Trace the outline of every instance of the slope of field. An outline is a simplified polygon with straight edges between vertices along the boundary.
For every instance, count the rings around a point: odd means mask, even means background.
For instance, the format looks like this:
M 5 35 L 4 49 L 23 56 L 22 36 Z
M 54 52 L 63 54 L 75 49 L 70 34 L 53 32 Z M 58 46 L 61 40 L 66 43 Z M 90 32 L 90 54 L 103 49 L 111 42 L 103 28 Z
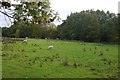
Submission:
M 1 46 L 3 46 L 2 62 L 3 66 L 3 78 L 100 78 L 117 77 L 118 69 L 118 47 L 117 45 L 113 45 L 94 43 L 89 43 L 73 41 L 67 41 L 51 40 L 33 39 L 29 39 L 27 44 L 18 41 L 15 43 L 5 43 Z M 53 49 L 48 50 L 48 46 L 50 45 L 54 45 Z

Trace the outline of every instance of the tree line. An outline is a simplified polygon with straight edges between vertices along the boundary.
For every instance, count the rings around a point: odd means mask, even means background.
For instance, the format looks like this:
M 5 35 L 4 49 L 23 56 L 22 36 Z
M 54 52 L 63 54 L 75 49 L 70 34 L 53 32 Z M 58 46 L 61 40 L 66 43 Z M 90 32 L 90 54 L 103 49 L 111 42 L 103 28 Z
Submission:
M 25 24 L 21 24 L 17 25 L 19 24 L 13 25 L 12 26 L 8 28 L 9 27 L 3 27 L 2 30 L 2 36 L 5 37 L 20 38 L 30 37 L 31 38 L 39 38 L 43 39 L 48 38 L 54 39 L 58 36 L 57 29 L 55 28 L 57 28 L 55 24 L 52 23 L 48 26 L 50 27 L 42 26 L 39 24 L 34 24 L 31 26 L 29 26 Z
M 37 38 L 42 38 L 49 37 L 53 38 L 57 35 L 55 34 L 56 32 L 56 26 L 53 24 L 52 23 L 55 19 L 59 20 L 60 19 L 58 15 L 58 12 L 56 12 L 53 10 L 51 8 L 49 0 L 42 0 L 44 1 L 34 2 L 25 1 L 20 1 L 20 3 L 18 4 L 14 4 L 10 2 L 1 1 L 0 4 L 0 13 L 1 13 L 7 17 L 11 24 L 11 27 L 7 28 L 8 27 L 3 27 L 2 29 L 2 33 L 3 37 L 11 37 L 22 38 L 28 36 L 28 37 Z
M 9 28 L 5 27 L 2 28 L 2 36 L 5 37 L 13 37 L 20 38 L 24 37 L 39 38 L 49 38 L 53 39 L 57 38 L 69 40 L 76 40 L 92 42 L 117 42 L 119 41 L 119 37 L 120 27 L 119 29 L 120 20 L 119 15 L 113 14 L 115 13 L 110 13 L 109 11 L 105 12 L 102 10 L 103 11 L 98 10 L 94 11 L 95 10 L 87 10 L 85 11 L 78 12 L 74 13 L 71 13 L 69 16 L 68 15 L 66 20 L 63 20 L 63 23 L 60 25 L 56 26 L 55 24 L 51 23 L 48 24 L 48 26 L 43 25 L 39 24 L 36 24 L 30 23 L 31 25 L 26 24 L 23 22 L 18 22 L 10 27 Z
M 119 38 L 118 35 L 119 37 L 118 31 L 120 31 L 119 26 L 120 21 L 118 21 L 119 16 L 113 13 L 108 12 L 110 11 L 105 12 L 102 10 L 103 11 L 98 10 L 94 11 L 95 10 L 85 10 L 87 11 L 82 11 L 78 13 L 78 12 L 75 13 L 71 13 L 63 23 L 57 27 L 58 29 L 59 35 L 61 39 L 78 40 L 92 42 L 118 42 Z

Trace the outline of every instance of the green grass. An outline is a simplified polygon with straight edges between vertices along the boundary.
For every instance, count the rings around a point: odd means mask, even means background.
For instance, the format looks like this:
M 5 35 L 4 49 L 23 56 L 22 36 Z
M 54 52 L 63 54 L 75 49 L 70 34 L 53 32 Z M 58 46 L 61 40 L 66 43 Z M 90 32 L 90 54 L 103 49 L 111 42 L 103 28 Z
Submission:
M 28 43 L 26 44 L 21 44 L 21 42 L 17 42 L 13 44 L 3 44 L 3 55 L 3 61 L 2 59 L 3 65 L 3 75 L 2 73 L 3 78 L 100 78 L 117 77 L 118 73 L 118 47 L 117 45 L 113 45 L 94 43 L 86 43 L 74 41 L 65 41 L 49 40 L 33 39 L 29 39 Z M 50 45 L 53 45 L 54 47 L 53 49 L 49 50 L 46 48 Z M 64 66 L 63 62 L 64 62 L 65 58 L 68 62 L 68 65 Z M 75 63 L 77 64 L 77 68 L 76 68 L 72 65 Z M 102 56 L 98 56 L 101 54 L 103 54 Z M 36 43 L 37 45 L 37 46 L 35 45 Z

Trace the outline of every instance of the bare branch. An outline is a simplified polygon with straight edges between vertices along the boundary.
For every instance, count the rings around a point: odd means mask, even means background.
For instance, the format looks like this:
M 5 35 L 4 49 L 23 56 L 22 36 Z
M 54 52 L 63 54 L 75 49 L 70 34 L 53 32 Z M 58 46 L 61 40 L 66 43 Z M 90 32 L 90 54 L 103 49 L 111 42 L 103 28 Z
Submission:
M 9 20 L 12 25 L 12 22 L 9 16 L 8 18 Z M 5 19 L 9 26 L 9 23 L 8 23 L 5 15 L 4 14 Z M 3 7 L 4 13 L 6 13 L 7 15 L 7 13 Z
M 13 19 L 15 18 L 11 16 L 4 12 L 0 11 L 1 13 L 9 17 L 9 18 L 13 18 Z

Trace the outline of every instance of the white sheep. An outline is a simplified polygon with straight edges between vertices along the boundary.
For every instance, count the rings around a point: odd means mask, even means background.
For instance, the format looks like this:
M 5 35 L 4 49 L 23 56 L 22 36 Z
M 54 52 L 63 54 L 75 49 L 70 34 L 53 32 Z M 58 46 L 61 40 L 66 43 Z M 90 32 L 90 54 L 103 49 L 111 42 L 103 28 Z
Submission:
M 28 40 L 28 37 L 24 37 L 26 38 L 21 42 L 23 43 L 27 43 L 28 42 L 27 38 Z
M 26 39 L 24 39 L 22 43 L 27 43 L 29 41 Z
M 59 38 L 56 38 L 56 40 L 59 40 Z
M 54 47 L 52 46 L 48 46 L 48 49 L 52 49 Z
M 47 40 L 47 38 L 44 39 Z

